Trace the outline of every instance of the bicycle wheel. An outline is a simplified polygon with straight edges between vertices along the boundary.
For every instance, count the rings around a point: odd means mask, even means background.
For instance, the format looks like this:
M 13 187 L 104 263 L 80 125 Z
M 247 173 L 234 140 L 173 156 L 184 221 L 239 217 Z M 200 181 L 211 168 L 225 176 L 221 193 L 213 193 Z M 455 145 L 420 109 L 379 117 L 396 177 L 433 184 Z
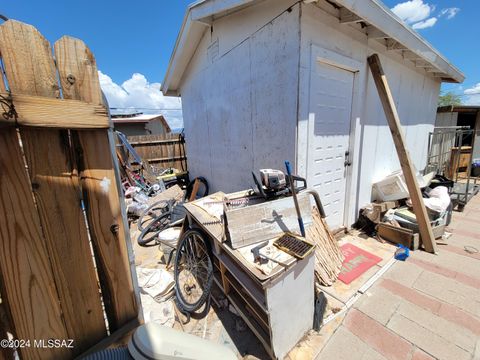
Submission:
M 197 230 L 188 230 L 182 237 L 179 243 L 175 260 L 174 273 L 176 287 L 175 289 L 177 298 L 177 302 L 185 312 L 193 312 L 199 309 L 206 301 L 210 293 L 213 280 L 213 265 L 210 256 L 209 246 L 204 234 Z
M 143 229 L 137 239 L 137 241 L 140 246 L 144 246 L 153 241 L 154 241 L 160 232 L 165 229 L 169 226 L 171 222 L 170 218 L 171 214 L 170 212 L 163 213 L 148 224 L 148 226 Z
M 153 204 L 141 214 L 137 222 L 137 227 L 142 233 L 144 229 L 148 227 L 157 218 L 161 215 L 169 211 L 171 206 L 170 202 L 166 200 L 162 200 Z

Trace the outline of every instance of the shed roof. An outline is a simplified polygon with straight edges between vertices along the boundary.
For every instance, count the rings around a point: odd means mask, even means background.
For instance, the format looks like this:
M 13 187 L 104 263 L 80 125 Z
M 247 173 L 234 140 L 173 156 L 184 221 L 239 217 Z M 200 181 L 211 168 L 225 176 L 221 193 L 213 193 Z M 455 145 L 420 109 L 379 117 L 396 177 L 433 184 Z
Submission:
M 304 0 L 304 3 L 315 3 L 319 1 L 326 1 L 337 9 L 339 22 L 347 25 L 356 26 L 361 23 L 366 35 L 377 40 L 385 45 L 388 50 L 401 52 L 406 61 L 411 61 L 417 67 L 422 68 L 432 76 L 437 77 L 444 82 L 463 83 L 464 75 L 421 36 L 399 18 L 379 0 Z M 183 74 L 186 69 L 205 30 L 209 28 L 214 19 L 240 10 L 258 3 L 264 0 L 199 0 L 188 6 L 161 88 L 162 92 L 166 95 L 179 96 L 179 88 Z
M 162 114 L 143 114 L 127 117 L 120 114 L 118 115 L 112 115 L 112 122 L 115 124 L 120 124 L 143 123 L 147 123 L 154 120 L 160 120 L 165 128 L 167 133 L 171 131 L 170 127 Z
M 447 106 L 437 107 L 437 113 L 451 112 L 472 113 L 476 113 L 480 112 L 480 106 L 476 105 L 451 105 Z

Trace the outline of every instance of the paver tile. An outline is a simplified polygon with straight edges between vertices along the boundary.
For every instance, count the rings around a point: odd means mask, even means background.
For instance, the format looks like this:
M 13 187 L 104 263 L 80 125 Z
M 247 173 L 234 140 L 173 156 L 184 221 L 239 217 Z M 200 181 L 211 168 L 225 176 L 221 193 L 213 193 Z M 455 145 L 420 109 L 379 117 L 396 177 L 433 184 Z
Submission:
M 417 348 L 418 349 L 415 349 L 411 360 L 434 360 L 436 359 L 423 351 Z
M 443 338 L 447 341 L 452 342 L 463 349 L 471 353 L 474 351 L 477 338 L 477 336 L 467 329 L 442 318 L 415 305 L 407 302 L 402 302 L 398 308 L 397 313 L 408 319 L 429 330 Z
M 470 313 L 475 316 L 480 318 L 480 292 L 474 288 L 463 284 L 457 281 L 425 270 L 416 281 L 413 288 L 417 290 L 460 308 Z
M 347 329 L 366 343 L 376 351 L 388 359 L 394 359 L 403 360 L 409 358 L 413 349 L 411 344 L 373 319 L 356 309 L 351 309 L 345 319 L 344 325 Z
M 359 338 L 353 334 L 342 325 L 336 332 L 316 359 L 319 360 L 383 360 L 387 359 L 372 349 L 364 342 Z
M 365 294 L 355 303 L 354 307 L 384 325 L 386 325 L 389 320 L 395 312 L 402 301 L 402 299 L 389 291 L 379 286 L 375 286 Z
M 424 351 L 441 360 L 471 360 L 471 353 L 448 341 L 442 337 L 400 314 L 395 314 L 387 325 L 387 327 L 412 343 Z
M 413 284 L 423 271 L 423 269 L 415 266 L 411 266 L 411 264 L 409 261 L 401 262 L 403 261 L 398 261 L 384 274 L 383 278 L 390 279 L 395 281 L 401 284 L 406 286 L 411 287 Z

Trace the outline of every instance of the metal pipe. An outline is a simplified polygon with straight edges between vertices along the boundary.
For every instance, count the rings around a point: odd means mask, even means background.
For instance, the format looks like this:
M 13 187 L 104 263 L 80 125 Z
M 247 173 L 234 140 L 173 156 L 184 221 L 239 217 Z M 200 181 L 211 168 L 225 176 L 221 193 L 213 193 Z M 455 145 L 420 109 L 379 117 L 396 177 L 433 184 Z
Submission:
M 298 221 L 300 230 L 302 236 L 305 237 L 305 231 L 302 217 L 301 216 L 300 210 L 297 197 L 295 190 L 295 186 L 291 170 L 291 167 L 289 161 L 285 161 L 285 165 L 287 170 L 287 174 L 289 178 L 290 185 L 297 214 Z
M 326 216 L 323 206 L 321 202 L 320 197 L 317 191 L 313 189 L 306 189 L 305 191 L 313 196 L 316 204 L 317 209 L 318 209 L 320 214 L 322 218 L 325 218 Z

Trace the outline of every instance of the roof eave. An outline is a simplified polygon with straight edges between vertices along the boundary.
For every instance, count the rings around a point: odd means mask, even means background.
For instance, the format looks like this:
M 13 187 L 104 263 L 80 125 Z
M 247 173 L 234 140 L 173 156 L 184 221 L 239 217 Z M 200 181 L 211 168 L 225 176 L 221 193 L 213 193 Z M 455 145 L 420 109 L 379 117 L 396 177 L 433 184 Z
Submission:
M 410 52 L 419 58 L 432 64 L 433 76 L 443 82 L 462 83 L 465 78 L 464 74 L 447 60 L 424 39 L 397 17 L 390 10 L 375 0 L 329 0 L 348 10 L 372 26 L 381 30 L 387 37 L 396 41 L 404 46 Z M 180 85 L 185 71 L 205 31 L 210 25 L 213 17 L 247 7 L 261 0 L 201 0 L 190 5 L 187 10 L 173 51 L 161 89 L 162 93 L 167 96 L 180 96 Z M 307 2 L 315 2 L 315 0 Z
M 416 32 L 407 25 L 390 10 L 376 0 L 333 0 L 339 5 L 347 9 L 372 26 L 379 29 L 390 38 L 405 46 L 407 50 L 415 54 L 420 58 L 431 63 L 438 71 L 438 77 L 443 82 L 450 82 L 459 83 L 463 82 L 465 78 L 464 74 L 453 65 Z

